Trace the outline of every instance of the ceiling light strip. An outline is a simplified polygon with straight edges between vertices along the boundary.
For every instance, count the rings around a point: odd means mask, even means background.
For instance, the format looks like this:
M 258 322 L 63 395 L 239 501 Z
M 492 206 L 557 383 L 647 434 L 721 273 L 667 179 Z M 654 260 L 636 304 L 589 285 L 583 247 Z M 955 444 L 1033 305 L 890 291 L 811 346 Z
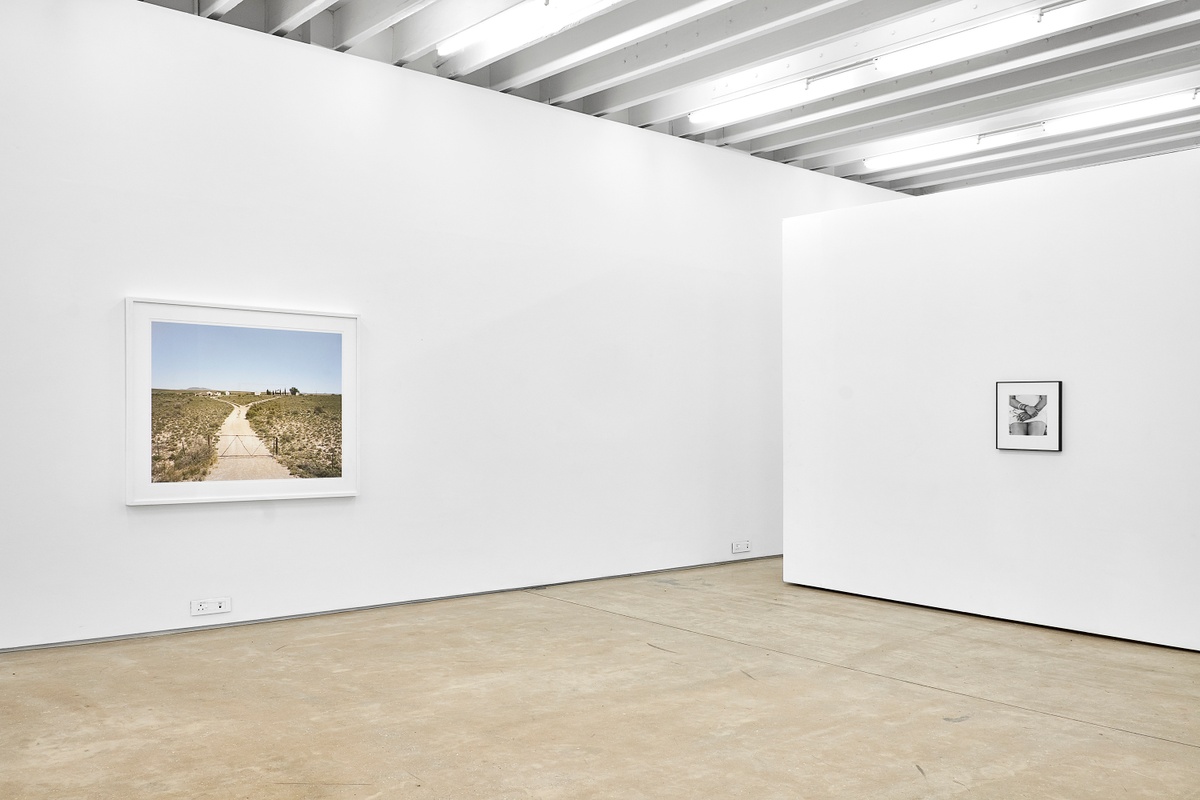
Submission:
M 436 50 L 439 59 L 444 60 L 473 48 L 481 48 L 491 51 L 508 51 L 528 45 L 600 13 L 625 0 L 526 0 L 438 43 Z
M 868 85 L 882 79 L 892 79 L 942 66 L 1051 36 L 1121 14 L 1131 13 L 1159 4 L 1161 0 L 1063 0 L 1033 9 L 1028 8 L 1005 17 L 849 64 L 699 109 L 688 114 L 688 121 L 694 125 L 715 127 L 794 107 Z M 1079 6 L 1078 12 L 1043 19 L 1047 13 L 1059 11 L 1069 6 Z M 843 81 L 828 81 L 833 76 L 847 76 Z
M 1200 104 L 1200 87 L 1187 90 L 1046 120 L 1036 123 L 992 131 L 870 157 L 863 159 L 864 168 L 873 173 L 916 164 L 932 162 L 1007 146 L 1048 136 L 1064 135 L 1076 132 L 1120 125 L 1178 112 Z
M 875 62 L 875 58 L 871 58 L 848 65 L 832 69 L 810 76 L 805 79 L 806 88 L 816 82 L 866 67 L 873 66 Z
M 1087 0 L 1060 0 L 1059 2 L 1055 2 L 1040 8 L 1038 12 L 1038 22 L 1041 22 L 1046 14 L 1086 1 Z

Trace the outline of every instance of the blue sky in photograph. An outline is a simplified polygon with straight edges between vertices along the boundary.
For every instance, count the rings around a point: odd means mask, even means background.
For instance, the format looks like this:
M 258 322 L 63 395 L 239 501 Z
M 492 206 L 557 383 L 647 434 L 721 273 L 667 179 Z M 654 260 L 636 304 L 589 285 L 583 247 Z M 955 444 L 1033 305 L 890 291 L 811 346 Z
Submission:
M 157 389 L 183 389 L 196 387 L 214 390 L 253 391 L 296 388 L 303 393 L 341 394 L 341 333 L 334 333 L 154 321 L 151 333 L 151 387 Z

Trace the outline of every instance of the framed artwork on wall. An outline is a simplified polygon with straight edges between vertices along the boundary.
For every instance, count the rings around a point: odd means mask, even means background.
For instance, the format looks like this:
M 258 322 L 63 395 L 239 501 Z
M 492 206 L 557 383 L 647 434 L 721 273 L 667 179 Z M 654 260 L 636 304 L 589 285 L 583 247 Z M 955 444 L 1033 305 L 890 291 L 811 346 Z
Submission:
M 1062 451 L 1062 381 L 1010 381 L 996 383 L 996 448 L 1004 450 Z
M 349 496 L 357 495 L 357 316 L 128 298 L 126 302 L 126 441 L 127 505 L 136 505 Z

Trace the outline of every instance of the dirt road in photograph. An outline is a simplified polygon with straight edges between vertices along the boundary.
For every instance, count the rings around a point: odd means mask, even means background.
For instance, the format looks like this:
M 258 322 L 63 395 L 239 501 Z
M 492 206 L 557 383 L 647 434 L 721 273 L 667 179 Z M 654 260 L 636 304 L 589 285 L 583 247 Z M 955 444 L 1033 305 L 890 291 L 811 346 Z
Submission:
M 236 480 L 283 479 L 293 478 L 286 468 L 276 460 L 267 446 L 254 432 L 246 418 L 246 413 L 250 406 L 270 399 L 246 405 L 238 405 L 225 400 L 234 409 L 218 431 L 218 458 L 216 466 L 205 476 L 205 481 Z

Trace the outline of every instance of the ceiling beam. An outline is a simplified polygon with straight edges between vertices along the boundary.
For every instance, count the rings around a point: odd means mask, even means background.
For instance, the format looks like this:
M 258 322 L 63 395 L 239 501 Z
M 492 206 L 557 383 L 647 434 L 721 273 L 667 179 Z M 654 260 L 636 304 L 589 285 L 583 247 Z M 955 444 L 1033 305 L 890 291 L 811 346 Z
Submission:
M 224 15 L 240 4 L 244 0 L 199 0 L 198 9 L 198 15 L 204 17 L 214 19 L 219 19 Z
M 578 99 L 734 44 L 782 28 L 836 7 L 846 5 L 848 0 L 806 0 L 802 2 L 764 4 L 751 1 L 723 10 L 716 7 L 702 17 L 630 43 L 626 46 L 546 79 L 541 92 L 548 102 L 558 104 Z
M 434 0 L 351 0 L 334 12 L 334 50 L 345 51 L 363 42 L 429 5 Z
M 837 163 L 838 153 L 876 149 L 880 142 L 894 150 L 892 140 L 906 136 L 906 147 L 921 146 L 923 137 L 938 137 L 944 128 L 961 123 L 995 118 L 1033 105 L 1066 100 L 1077 95 L 1101 91 L 1109 87 L 1134 84 L 1195 70 L 1200 64 L 1200 41 L 1195 30 L 1183 29 L 1169 35 L 1175 46 L 1159 37 L 1123 44 L 1117 53 L 1101 50 L 980 80 L 959 84 L 923 97 L 892 103 L 744 143 L 738 148 L 757 153 L 772 151 L 775 160 L 791 162 L 803 158 L 805 167 Z M 802 142 L 787 146 L 787 140 Z
M 1102 91 L 1116 85 L 1130 86 L 1181 73 L 1194 73 L 1200 66 L 1200 42 L 1146 59 L 1135 59 L 1116 65 L 1099 54 L 1086 54 L 1092 63 L 1090 70 L 1070 69 L 1057 64 L 1040 67 L 1017 80 L 992 79 L 987 82 L 955 87 L 953 92 L 943 92 L 937 103 L 922 107 L 897 108 L 888 120 L 877 112 L 866 125 L 848 130 L 840 125 L 826 127 L 823 136 L 773 152 L 774 161 L 801 161 L 804 168 L 825 167 L 954 138 L 946 132 L 961 124 L 976 124 L 1019 109 L 1065 100 L 1089 92 Z
M 1013 163 L 1009 168 L 984 171 L 953 178 L 947 178 L 927 183 L 919 181 L 899 182 L 889 187 L 895 190 L 926 194 L 945 191 L 1052 172 L 1056 172 L 1159 155 L 1200 147 L 1200 132 L 1192 130 L 1169 138 L 1108 148 L 1083 150 L 1076 154 L 1030 162 Z
M 926 14 L 912 15 L 823 43 L 819 47 L 755 67 L 751 80 L 724 79 L 696 85 L 651 101 L 630 111 L 633 124 L 644 125 L 673 119 L 672 130 L 676 135 L 688 136 L 713 130 L 716 124 L 725 128 L 721 143 L 729 137 L 729 129 L 738 125 L 737 119 L 722 123 L 718 118 L 702 125 L 683 118 L 693 111 L 772 88 L 791 85 L 800 88 L 800 82 L 831 68 L 861 64 L 875 58 L 993 23 L 1002 23 L 1024 13 L 1032 13 L 1046 4 L 1046 0 L 980 0 L 971 4 L 957 3 Z M 1067 32 L 1104 26 L 1119 20 L 1118 27 L 1145 26 L 1147 20 L 1177 17 L 1196 8 L 1192 2 L 1153 2 L 1149 0 L 1093 0 L 1089 6 L 1078 5 L 1070 16 L 1057 18 L 1056 32 L 1032 36 L 1026 41 L 1053 38 Z M 869 67 L 846 77 L 858 83 L 838 88 L 840 95 L 871 86 L 883 77 Z M 809 106 L 820 99 L 819 86 L 813 91 L 818 100 L 808 101 Z M 1012 45 L 1002 49 L 1011 52 Z
M 801 143 L 804 139 L 791 134 L 821 121 L 912 98 L 915 102 L 936 92 L 957 85 L 976 82 L 993 75 L 1012 74 L 1023 68 L 1060 61 L 1072 56 L 1105 48 L 1124 47 L 1124 42 L 1166 32 L 1200 21 L 1200 9 L 1168 17 L 1164 9 L 1156 9 L 1128 17 L 1069 31 L 1058 36 L 1037 40 L 1024 45 L 894 79 L 871 78 L 873 82 L 812 103 L 722 127 L 717 143 L 755 152 Z M 682 135 L 694 134 L 696 127 L 679 120 L 672 125 L 673 134 Z
M 149 5 L 160 7 L 192 14 L 196 12 L 195 0 L 141 0 Z
M 694 135 L 723 127 L 727 136 L 730 124 L 737 125 L 735 120 L 720 124 L 696 124 L 685 117 L 693 111 L 769 89 L 805 81 L 811 76 L 839 67 L 859 64 L 883 53 L 917 45 L 955 33 L 1036 9 L 1043 0 L 981 0 L 970 4 L 959 3 L 893 20 L 885 20 L 862 31 L 847 31 L 805 49 L 757 66 L 751 71 L 745 71 L 715 80 L 700 83 L 649 101 L 631 109 L 631 117 L 638 126 L 672 120 L 672 131 L 677 135 Z M 864 70 L 859 79 L 867 86 L 879 77 L 870 70 Z M 890 12 L 889 3 L 875 9 L 882 14 Z
M 338 0 L 266 0 L 266 21 L 265 32 L 275 35 L 287 35 L 322 12 L 330 8 Z
M 660 98 L 681 95 L 684 88 L 704 84 L 701 94 L 708 99 L 722 77 L 748 70 L 808 49 L 824 42 L 841 38 L 899 17 L 946 5 L 950 0 L 861 0 L 852 4 L 840 3 L 828 9 L 824 4 L 805 3 L 816 11 L 815 15 L 795 20 L 790 24 L 766 34 L 703 54 L 698 57 L 601 91 L 584 98 L 584 110 L 591 115 L 604 115 L 629 107 L 631 124 L 642 126 L 663 122 L 689 112 L 710 102 L 689 103 L 682 111 L 649 103 Z
M 504 58 L 538 43 L 561 35 L 566 31 L 585 25 L 594 20 L 615 12 L 623 6 L 646 0 L 612 0 L 612 4 L 582 2 L 579 9 L 583 14 L 573 22 L 556 31 L 533 32 L 525 41 L 506 42 L 500 45 L 496 42 L 478 41 L 438 63 L 438 74 L 443 77 L 467 79 L 471 83 L 483 86 L 490 86 L 490 66 Z M 485 69 L 489 70 L 489 75 L 479 74 Z
M 402 65 L 420 58 L 433 51 L 440 42 L 518 4 L 524 0 L 439 0 L 392 27 L 392 62 Z
M 390 29 L 385 30 L 363 41 L 344 52 L 351 55 L 388 64 L 392 63 L 392 37 Z
M 679 26 L 698 18 L 736 5 L 744 0 L 639 0 L 618 7 L 603 15 L 508 56 L 490 65 L 490 88 L 502 91 L 525 87 L 614 52 L 635 42 Z M 537 95 L 544 95 L 539 87 Z
M 1200 110 L 1190 109 L 1146 123 L 1129 126 L 1114 125 L 1109 128 L 1034 139 L 989 152 L 878 171 L 866 171 L 860 166 L 849 171 L 840 168 L 832 171 L 839 177 L 856 176 L 858 180 L 873 183 L 885 182 L 891 185 L 901 185 L 909 189 L 983 173 L 1077 156 L 1092 151 L 1159 142 L 1168 142 L 1180 137 L 1200 133 Z
M 1031 63 L 1034 55 L 1017 49 L 1023 44 L 1037 43 L 1036 56 L 1065 55 L 1069 46 L 1075 49 L 1102 46 L 1105 34 L 1118 39 L 1131 38 L 1130 28 L 1136 26 L 1139 32 L 1147 30 L 1140 17 L 1128 16 L 1114 25 L 1109 10 L 1096 7 L 1092 16 L 1052 32 L 1040 31 L 1040 25 L 1031 25 L 1024 42 L 1016 41 L 976 53 L 967 58 L 950 58 L 941 64 L 909 67 L 907 73 L 875 65 L 893 55 L 970 29 L 1020 18 L 1031 21 L 1040 1 L 1014 3 L 1010 0 L 984 0 L 970 6 L 954 5 L 933 14 L 917 15 L 791 56 L 784 64 L 764 65 L 754 84 L 734 88 L 724 97 L 712 97 L 709 106 L 785 87 L 809 97 L 808 104 L 827 97 L 859 97 L 881 86 L 908 86 L 908 93 L 919 93 L 929 81 L 921 78 L 935 73 L 941 77 L 948 66 L 965 75 L 984 69 L 983 64 L 992 63 L 992 70 L 1013 70 L 1020 66 L 1019 58 Z M 741 136 L 749 139 L 770 131 L 753 132 L 753 125 L 765 116 L 759 115 L 697 123 L 687 118 L 677 119 L 671 128 L 676 135 L 689 136 L 722 127 L 721 144 L 736 142 L 732 129 L 752 128 Z M 839 68 L 849 68 L 832 89 L 821 90 L 825 83 L 808 84 L 811 77 Z M 1165 27 L 1179 26 L 1176 14 L 1170 14 Z M 1146 0 L 1124 0 L 1130 8 Z M 1110 26 L 1102 33 L 1097 30 L 1107 22 Z

